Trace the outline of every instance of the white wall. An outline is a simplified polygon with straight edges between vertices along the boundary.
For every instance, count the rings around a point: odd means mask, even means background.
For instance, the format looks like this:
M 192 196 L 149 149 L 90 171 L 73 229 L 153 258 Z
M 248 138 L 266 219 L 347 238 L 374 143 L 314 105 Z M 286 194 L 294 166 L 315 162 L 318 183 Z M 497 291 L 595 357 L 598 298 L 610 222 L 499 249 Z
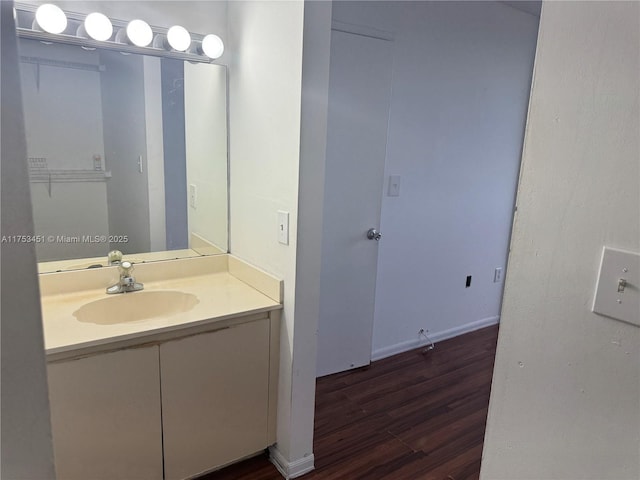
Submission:
M 311 452 L 314 430 L 315 385 L 317 334 L 320 304 L 320 282 L 322 262 L 323 202 L 327 129 L 331 24 L 332 2 L 306 2 L 304 12 L 302 99 L 300 137 L 300 151 L 297 248 L 296 255 L 296 285 L 294 363 L 292 388 L 298 401 L 292 405 L 292 431 L 296 432 L 294 439 L 303 447 L 293 451 L 295 455 L 307 455 Z
M 162 94 L 160 58 L 145 56 L 143 60 L 143 71 L 146 145 L 149 217 L 150 251 L 162 251 L 166 249 L 165 183 L 164 172 L 164 159 L 162 105 Z
M 498 321 L 503 283 L 493 283 L 494 267 L 505 267 L 536 39 L 538 18 L 498 2 L 337 2 L 333 9 L 333 19 L 345 23 L 368 26 L 391 33 L 394 38 L 394 67 L 388 138 L 381 226 L 384 239 L 380 241 L 372 354 L 376 358 L 417 346 L 419 328 L 429 330 L 436 339 Z M 400 197 L 385 196 L 389 174 L 402 175 Z M 465 288 L 466 275 L 473 275 L 471 288 Z
M 322 209 L 314 201 L 313 194 L 322 192 L 322 183 L 326 126 L 326 99 L 328 84 L 328 44 L 331 7 L 329 3 L 306 5 L 301 2 L 234 2 L 229 3 L 228 18 L 230 63 L 231 251 L 236 255 L 282 278 L 285 286 L 284 311 L 282 326 L 276 458 L 288 473 L 298 473 L 313 466 L 312 448 L 315 389 L 315 336 L 317 324 L 320 236 Z M 277 242 L 277 210 L 290 212 L 289 246 Z M 305 68 L 312 70 L 303 82 L 303 21 L 305 25 Z M 299 173 L 301 184 L 310 183 L 310 188 L 298 199 Z M 297 271 L 296 256 L 301 265 Z
M 544 2 L 518 198 L 518 213 L 514 226 L 481 472 L 484 480 L 557 479 L 640 479 L 640 328 L 590 313 L 603 244 L 633 251 L 640 251 L 640 4 L 636 2 Z
M 197 234 L 226 252 L 228 248 L 228 220 L 227 181 L 228 177 L 227 154 L 227 75 L 225 67 L 201 64 L 192 64 L 184 62 L 185 130 L 187 184 L 196 186 L 196 206 L 188 206 L 188 232 Z
M 45 183 L 34 183 L 30 184 L 35 234 L 47 236 L 64 236 L 81 237 L 85 235 L 108 235 L 108 209 L 106 197 L 106 182 L 74 182 L 70 183 L 51 183 L 51 196 L 49 196 L 49 185 Z M 36 244 L 38 262 L 91 257 L 106 255 L 108 245 L 86 242 L 68 243 L 58 239 Z
M 2 243 L 1 252 L 2 299 L 1 304 L 1 434 L 2 439 L 1 458 L 1 477 L 7 479 L 55 479 L 51 433 L 43 335 L 39 301 L 36 260 L 33 243 Z M 15 37 L 11 2 L 0 2 L 1 57 L 3 64 L 1 72 L 1 172 L 2 235 L 33 234 L 26 156 L 26 145 L 21 100 Z
M 281 336 L 281 351 L 278 398 L 278 424 L 277 428 L 278 448 L 284 457 L 290 460 L 311 452 L 311 445 L 298 444 L 293 437 L 291 418 L 294 400 L 292 391 L 295 289 L 298 177 L 300 133 L 303 4 L 298 2 L 250 2 L 239 1 L 228 4 L 230 117 L 230 166 L 231 251 L 236 255 L 284 280 L 284 307 Z M 290 244 L 286 246 L 277 242 L 277 210 L 289 211 L 290 215 Z M 294 452 L 295 448 L 309 450 L 301 454 Z

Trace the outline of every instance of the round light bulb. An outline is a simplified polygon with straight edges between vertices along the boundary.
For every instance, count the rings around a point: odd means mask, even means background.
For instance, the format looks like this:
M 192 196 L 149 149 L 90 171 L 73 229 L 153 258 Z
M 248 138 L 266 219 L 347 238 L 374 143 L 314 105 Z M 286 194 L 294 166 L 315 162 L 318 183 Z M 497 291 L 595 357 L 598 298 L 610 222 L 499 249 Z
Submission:
M 222 39 L 216 35 L 212 34 L 208 34 L 203 38 L 202 43 L 202 50 L 205 55 L 212 59 L 216 59 L 220 57 L 224 51 L 224 45 Z
M 167 32 L 167 41 L 171 47 L 173 49 L 177 51 L 186 51 L 190 47 L 191 43 L 191 37 L 188 31 L 182 26 L 177 25 L 171 27 Z
M 67 19 L 65 13 L 58 6 L 51 4 L 43 4 L 37 8 L 35 18 L 37 25 L 46 32 L 54 34 L 60 34 L 67 28 Z
M 129 22 L 126 28 L 126 33 L 129 40 L 136 46 L 140 47 L 144 47 L 148 46 L 151 42 L 153 38 L 153 33 L 150 26 L 146 22 L 142 20 L 137 19 Z
M 84 25 L 86 32 L 92 39 L 100 41 L 105 41 L 112 37 L 113 31 L 113 27 L 111 21 L 102 13 L 95 12 L 90 14 L 85 18 Z

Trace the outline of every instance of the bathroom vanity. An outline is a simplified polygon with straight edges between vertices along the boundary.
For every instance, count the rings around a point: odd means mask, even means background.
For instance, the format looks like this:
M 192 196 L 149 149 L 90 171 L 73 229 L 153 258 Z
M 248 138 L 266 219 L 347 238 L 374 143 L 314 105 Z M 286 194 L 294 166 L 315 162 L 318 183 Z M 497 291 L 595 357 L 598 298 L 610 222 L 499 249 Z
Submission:
M 55 458 L 58 479 L 183 479 L 210 471 L 256 453 L 275 443 L 275 431 L 282 282 L 228 254 L 135 265 L 135 277 L 146 287 L 140 292 L 106 295 L 105 288 L 118 278 L 118 268 L 112 267 L 40 275 Z
M 38 262 L 56 470 L 58 479 L 179 479 L 193 477 L 256 453 L 275 443 L 276 398 L 278 379 L 280 322 L 283 297 L 282 282 L 226 253 L 229 243 L 228 75 L 225 65 L 210 63 L 221 54 L 205 56 L 205 38 L 219 37 L 191 31 L 192 52 L 164 48 L 170 29 L 154 25 L 155 43 L 139 45 L 121 41 L 118 34 L 128 36 L 129 19 L 104 18 L 119 29 L 112 37 L 99 40 L 74 33 L 86 29 L 87 12 L 65 12 L 49 4 L 67 24 L 64 35 L 33 26 L 47 17 L 38 3 L 17 3 L 14 13 L 19 40 L 19 61 L 36 255 Z M 107 261 L 107 251 L 121 249 L 136 271 L 123 275 Z M 129 10 L 115 9 L 128 16 Z

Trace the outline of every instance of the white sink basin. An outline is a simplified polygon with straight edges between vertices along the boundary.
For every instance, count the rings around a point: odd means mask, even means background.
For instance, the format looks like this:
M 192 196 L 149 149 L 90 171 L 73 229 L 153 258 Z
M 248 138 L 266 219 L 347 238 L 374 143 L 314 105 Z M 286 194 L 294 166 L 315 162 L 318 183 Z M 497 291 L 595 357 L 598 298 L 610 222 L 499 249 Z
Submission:
M 141 291 L 135 292 L 109 295 L 104 298 L 85 304 L 73 313 L 79 322 L 106 325 L 135 322 L 141 321 L 152 318 L 167 317 L 187 312 L 200 302 L 195 295 L 176 291 Z

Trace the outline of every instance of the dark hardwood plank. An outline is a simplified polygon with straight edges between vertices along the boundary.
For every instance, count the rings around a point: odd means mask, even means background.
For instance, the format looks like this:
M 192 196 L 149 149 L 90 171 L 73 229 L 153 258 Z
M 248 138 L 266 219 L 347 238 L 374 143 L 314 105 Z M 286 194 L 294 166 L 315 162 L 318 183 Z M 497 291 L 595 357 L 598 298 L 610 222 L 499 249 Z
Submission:
M 372 462 L 370 458 L 384 458 L 386 463 L 392 463 L 401 464 L 415 453 L 403 443 L 386 434 L 382 435 L 375 435 L 375 440 L 369 443 L 368 448 L 355 450 L 353 455 L 348 456 L 340 455 L 335 461 L 331 461 L 328 456 L 322 459 L 314 471 L 304 477 L 311 479 L 321 478 L 327 480 L 359 479 L 374 478 L 372 471 L 378 466 L 376 462 Z
M 474 480 L 479 477 L 480 465 L 498 329 L 494 326 L 441 342 L 428 354 L 419 349 L 374 362 L 368 367 L 321 378 L 317 380 L 314 438 L 315 470 L 301 478 L 332 480 Z M 281 476 L 269 461 L 266 453 L 199 478 L 202 480 L 280 480 Z
M 273 464 L 269 460 L 269 454 L 266 452 L 262 454 L 217 471 L 197 477 L 200 480 L 237 480 L 241 479 L 262 480 L 282 480 L 282 477 Z

